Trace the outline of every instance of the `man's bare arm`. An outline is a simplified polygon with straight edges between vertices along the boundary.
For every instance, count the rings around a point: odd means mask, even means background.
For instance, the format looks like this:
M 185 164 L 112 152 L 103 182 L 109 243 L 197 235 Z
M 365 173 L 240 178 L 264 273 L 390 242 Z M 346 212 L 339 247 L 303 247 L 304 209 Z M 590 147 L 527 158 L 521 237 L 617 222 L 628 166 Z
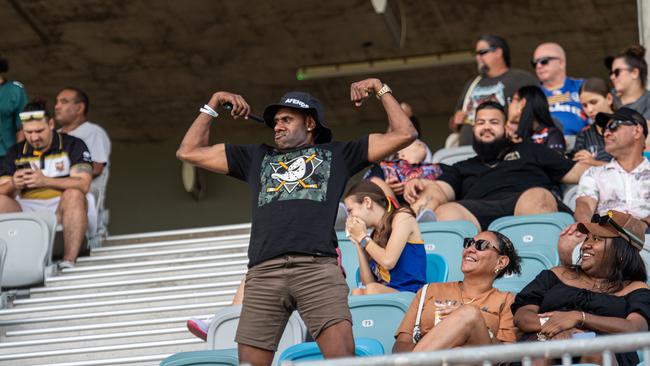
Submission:
M 225 150 L 225 144 L 221 143 L 210 146 L 209 142 L 210 124 L 213 117 L 204 113 L 199 113 L 184 137 L 176 154 L 177 158 L 183 161 L 199 167 L 219 173 L 224 174 L 228 174 L 228 165 Z M 228 102 L 233 105 L 231 115 L 236 118 L 240 117 L 247 118 L 250 111 L 250 107 L 242 97 L 238 95 L 226 92 L 218 92 L 213 94 L 208 104 L 212 108 L 216 110 L 219 105 Z

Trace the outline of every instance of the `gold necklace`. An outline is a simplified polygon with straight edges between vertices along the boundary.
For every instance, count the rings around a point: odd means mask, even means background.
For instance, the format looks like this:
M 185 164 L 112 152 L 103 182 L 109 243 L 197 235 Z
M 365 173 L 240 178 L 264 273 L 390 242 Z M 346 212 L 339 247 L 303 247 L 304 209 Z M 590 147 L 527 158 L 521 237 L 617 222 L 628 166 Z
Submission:
M 475 300 L 476 302 L 477 297 L 475 297 L 471 298 L 471 300 L 467 302 L 464 301 L 463 288 L 463 283 L 461 282 L 459 286 L 461 299 L 461 303 L 465 305 L 467 305 L 473 303 Z

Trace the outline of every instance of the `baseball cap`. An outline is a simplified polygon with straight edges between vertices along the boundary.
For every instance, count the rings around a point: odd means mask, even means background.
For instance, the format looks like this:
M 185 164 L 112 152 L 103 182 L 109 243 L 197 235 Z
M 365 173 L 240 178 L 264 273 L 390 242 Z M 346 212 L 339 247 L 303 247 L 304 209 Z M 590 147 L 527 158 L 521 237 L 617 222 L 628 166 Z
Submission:
M 596 115 L 596 124 L 601 127 L 604 128 L 610 120 L 614 120 L 629 121 L 641 125 L 645 136 L 648 136 L 648 128 L 646 119 L 640 113 L 633 109 L 624 107 L 617 110 L 612 114 L 600 112 Z
M 279 102 L 266 107 L 263 114 L 263 118 L 267 125 L 272 128 L 275 126 L 274 116 L 280 108 L 290 108 L 308 112 L 315 120 L 317 124 L 317 131 L 314 143 L 324 143 L 332 141 L 332 132 L 325 124 L 324 108 L 319 100 L 307 92 L 293 91 L 283 95 Z
M 619 211 L 609 210 L 606 215 L 602 216 L 595 214 L 590 223 L 586 223 L 582 222 L 578 224 L 578 230 L 584 234 L 591 233 L 600 237 L 607 238 L 621 237 L 627 240 L 635 249 L 640 250 L 643 248 L 645 240 L 645 227 L 644 223 L 628 214 Z

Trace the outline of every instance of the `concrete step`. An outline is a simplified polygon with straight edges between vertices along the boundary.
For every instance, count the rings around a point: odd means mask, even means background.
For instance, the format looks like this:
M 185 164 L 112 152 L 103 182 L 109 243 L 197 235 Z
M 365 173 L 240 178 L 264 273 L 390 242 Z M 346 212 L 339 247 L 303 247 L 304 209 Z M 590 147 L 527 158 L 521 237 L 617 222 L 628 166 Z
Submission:
M 148 296 L 164 294 L 187 294 L 196 291 L 221 290 L 227 290 L 236 289 L 239 285 L 241 281 L 230 281 L 228 282 L 207 283 L 201 284 L 180 286 L 160 287 L 122 291 L 115 291 L 96 293 L 74 295 L 54 296 L 48 296 L 34 297 L 23 299 L 17 299 L 13 301 L 13 308 L 24 308 L 42 306 L 46 304 L 52 305 L 59 304 L 76 304 L 82 302 L 95 300 L 96 301 L 103 299 L 136 299 L 144 296 Z
M 232 235 L 218 237 L 194 238 L 189 239 L 171 240 L 159 241 L 147 243 L 102 247 L 96 248 L 91 251 L 91 256 L 114 254 L 137 253 L 149 252 L 157 250 L 188 248 L 204 246 L 212 246 L 217 247 L 222 245 L 248 243 L 250 238 L 248 234 Z
M 110 236 L 102 243 L 102 247 L 128 244 L 154 242 L 155 241 L 181 239 L 219 236 L 226 235 L 249 234 L 251 225 L 250 223 L 241 223 L 243 224 L 226 225 L 210 227 L 186 229 L 153 232 L 119 235 Z
M 127 270 L 103 273 L 91 273 L 71 274 L 46 278 L 46 287 L 71 285 L 80 284 L 90 284 L 104 281 L 108 279 L 112 281 L 145 279 L 154 276 L 167 276 L 187 274 L 212 273 L 225 272 L 234 270 L 245 269 L 248 262 L 247 258 L 217 263 L 204 263 L 185 265 L 169 265 L 161 267 L 138 269 L 131 269 Z
M 248 247 L 248 243 L 236 243 L 234 244 L 227 244 L 216 246 L 205 245 L 194 248 L 186 248 L 154 251 L 139 253 L 109 254 L 105 254 L 78 258 L 77 263 L 78 266 L 91 265 L 99 265 L 123 263 L 134 262 L 150 259 L 161 260 L 185 257 L 193 257 L 211 255 L 234 253 L 241 253 L 246 251 Z

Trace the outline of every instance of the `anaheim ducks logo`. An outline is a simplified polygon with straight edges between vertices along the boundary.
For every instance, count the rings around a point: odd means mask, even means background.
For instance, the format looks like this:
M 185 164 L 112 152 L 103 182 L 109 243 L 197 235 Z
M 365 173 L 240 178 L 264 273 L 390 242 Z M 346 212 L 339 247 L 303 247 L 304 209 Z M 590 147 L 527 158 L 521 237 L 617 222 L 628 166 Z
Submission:
M 313 175 L 317 167 L 321 164 L 323 160 L 316 157 L 316 153 L 309 156 L 306 155 L 300 156 L 287 162 L 271 163 L 270 164 L 274 172 L 271 176 L 274 179 L 279 182 L 279 185 L 273 188 L 267 188 L 267 192 L 279 192 L 283 187 L 290 193 L 299 185 L 305 189 L 311 189 L 318 188 L 318 184 L 309 184 L 304 182 Z

